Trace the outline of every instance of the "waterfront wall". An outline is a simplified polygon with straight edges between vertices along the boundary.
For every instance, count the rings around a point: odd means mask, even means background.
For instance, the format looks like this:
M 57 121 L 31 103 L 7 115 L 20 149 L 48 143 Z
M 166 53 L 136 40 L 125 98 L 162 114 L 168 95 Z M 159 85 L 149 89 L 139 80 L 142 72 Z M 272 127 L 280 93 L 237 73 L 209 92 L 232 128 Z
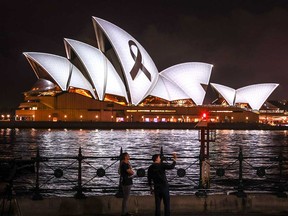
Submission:
M 206 214 L 237 213 L 257 213 L 267 215 L 288 215 L 288 198 L 280 198 L 271 194 L 248 194 L 246 198 L 241 198 L 234 195 L 218 194 L 220 195 L 211 195 L 201 198 L 193 195 L 171 196 L 171 213 L 179 215 L 184 214 Z M 81 215 L 120 215 L 121 211 L 121 205 L 122 199 L 111 196 L 97 196 L 95 197 L 88 197 L 84 199 L 66 198 L 44 198 L 46 199 L 36 201 L 26 197 L 18 197 L 15 201 L 14 208 L 18 206 L 18 210 L 13 212 L 21 213 L 22 216 L 45 216 L 51 215 L 55 216 L 66 215 L 74 216 Z M 153 215 L 154 211 L 154 196 L 131 196 L 129 200 L 129 212 L 136 214 L 142 214 Z
M 198 123 L 174 122 L 91 122 L 64 122 L 58 121 L 60 122 L 44 121 L 0 121 L 0 128 L 28 128 L 59 129 L 63 128 L 72 129 L 196 129 L 195 127 Z M 271 126 L 266 124 L 254 123 L 213 123 L 209 122 L 208 126 L 212 129 L 224 129 L 247 130 L 287 130 L 288 126 Z

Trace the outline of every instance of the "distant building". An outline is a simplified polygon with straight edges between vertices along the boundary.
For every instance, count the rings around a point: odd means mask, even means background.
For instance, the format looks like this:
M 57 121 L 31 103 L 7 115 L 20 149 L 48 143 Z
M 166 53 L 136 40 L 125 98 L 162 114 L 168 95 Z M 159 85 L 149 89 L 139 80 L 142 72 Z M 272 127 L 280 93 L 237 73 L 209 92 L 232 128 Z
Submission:
M 263 105 L 260 110 L 259 117 L 259 122 L 262 123 L 273 125 L 275 125 L 288 126 L 288 102 L 287 100 L 284 100 L 280 101 L 266 101 Z
M 38 79 L 32 89 L 24 93 L 25 100 L 16 111 L 16 120 L 37 121 L 104 121 L 175 122 L 196 122 L 200 120 L 203 112 L 207 112 L 210 121 L 221 122 L 259 122 L 259 109 L 278 85 L 274 83 L 252 85 L 236 90 L 219 84 L 211 83 L 212 87 L 219 93 L 218 102 L 222 100 L 221 104 L 205 105 L 203 103 L 210 78 L 213 65 L 200 62 L 189 62 L 176 65 L 159 72 L 151 58 L 141 44 L 126 32 L 113 24 L 97 17 L 92 17 L 98 48 L 92 46 L 79 41 L 65 38 L 64 43 L 67 56 L 65 57 L 44 53 L 30 52 L 24 53 Z

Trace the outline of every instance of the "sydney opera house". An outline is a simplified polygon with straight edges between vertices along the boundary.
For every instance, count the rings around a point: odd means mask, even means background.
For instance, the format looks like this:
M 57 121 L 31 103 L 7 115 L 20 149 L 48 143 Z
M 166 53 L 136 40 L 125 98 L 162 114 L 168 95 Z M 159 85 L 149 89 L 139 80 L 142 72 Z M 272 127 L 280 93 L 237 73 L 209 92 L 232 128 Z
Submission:
M 24 93 L 25 100 L 20 105 L 16 112 L 17 120 L 28 121 L 70 121 L 137 122 L 197 122 L 203 117 L 202 113 L 207 113 L 210 121 L 221 122 L 258 122 L 260 109 L 272 92 L 277 88 L 278 84 L 274 83 L 267 83 L 255 84 L 237 89 L 220 84 L 209 83 L 213 65 L 201 62 L 188 62 L 172 66 L 160 72 L 149 55 L 139 42 L 121 28 L 107 21 L 96 17 L 92 17 L 98 47 L 94 47 L 88 44 L 65 37 L 64 42 L 66 57 L 46 53 L 32 52 L 26 52 L 24 55 L 38 78 L 32 89 Z M 207 105 L 203 104 L 208 85 L 214 89 L 217 97 L 217 103 Z

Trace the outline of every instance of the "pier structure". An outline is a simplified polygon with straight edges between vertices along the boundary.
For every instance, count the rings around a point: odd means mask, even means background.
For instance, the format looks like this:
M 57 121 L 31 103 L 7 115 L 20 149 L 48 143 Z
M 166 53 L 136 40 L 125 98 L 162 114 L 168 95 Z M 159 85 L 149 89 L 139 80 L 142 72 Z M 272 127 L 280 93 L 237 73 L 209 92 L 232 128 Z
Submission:
M 199 179 L 198 192 L 195 194 L 198 196 L 206 196 L 206 191 L 204 190 L 210 188 L 210 171 L 209 150 L 209 146 L 210 142 L 214 142 L 216 139 L 216 131 L 212 129 L 209 128 L 207 120 L 208 115 L 205 111 L 203 114 L 202 112 L 202 119 L 195 127 L 199 129 L 198 136 L 200 143 L 199 165 Z

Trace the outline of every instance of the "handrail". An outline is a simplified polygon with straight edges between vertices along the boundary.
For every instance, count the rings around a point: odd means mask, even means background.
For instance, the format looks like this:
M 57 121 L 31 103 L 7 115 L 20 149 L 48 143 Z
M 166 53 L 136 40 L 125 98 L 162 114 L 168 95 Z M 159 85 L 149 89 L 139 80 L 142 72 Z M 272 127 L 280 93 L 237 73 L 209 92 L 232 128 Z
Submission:
M 72 156 L 42 157 L 38 148 L 35 157 L 23 160 L 20 158 L 8 158 L 0 159 L 0 164 L 5 163 L 13 164 L 14 175 L 11 166 L 9 170 L 14 176 L 8 180 L 16 193 L 21 194 L 21 189 L 25 188 L 25 192 L 33 193 L 33 200 L 43 199 L 43 194 L 60 191 L 67 192 L 75 192 L 74 197 L 80 199 L 84 198 L 88 195 L 92 196 L 103 193 L 116 194 L 119 198 L 121 195 L 121 190 L 119 178 L 117 171 L 122 148 L 119 155 L 107 156 L 86 156 L 82 154 L 82 150 L 80 147 L 77 156 Z M 287 197 L 288 186 L 287 182 L 288 170 L 287 164 L 288 159 L 282 155 L 246 157 L 243 153 L 240 147 L 238 156 L 228 156 L 226 158 L 235 160 L 225 164 L 214 159 L 205 160 L 209 168 L 208 184 L 202 184 L 204 174 L 200 168 L 202 158 L 199 156 L 195 157 L 183 156 L 178 158 L 176 173 L 175 171 L 168 174 L 171 191 L 177 194 L 187 193 L 196 195 L 203 191 L 208 194 L 218 191 L 233 190 L 235 195 L 242 197 L 246 197 L 246 191 L 264 191 L 271 192 L 280 197 Z M 130 160 L 139 166 L 136 170 L 132 191 L 137 194 L 145 193 L 149 191 L 147 184 L 147 171 L 148 167 L 151 162 L 150 158 L 132 158 Z M 19 172 L 29 167 L 31 172 L 31 166 L 34 166 L 34 172 L 26 173 L 19 175 Z M 163 155 L 163 147 L 159 153 L 169 162 L 173 157 Z M 181 164 L 181 160 L 191 161 L 186 165 Z M 255 169 L 256 173 L 252 173 Z

